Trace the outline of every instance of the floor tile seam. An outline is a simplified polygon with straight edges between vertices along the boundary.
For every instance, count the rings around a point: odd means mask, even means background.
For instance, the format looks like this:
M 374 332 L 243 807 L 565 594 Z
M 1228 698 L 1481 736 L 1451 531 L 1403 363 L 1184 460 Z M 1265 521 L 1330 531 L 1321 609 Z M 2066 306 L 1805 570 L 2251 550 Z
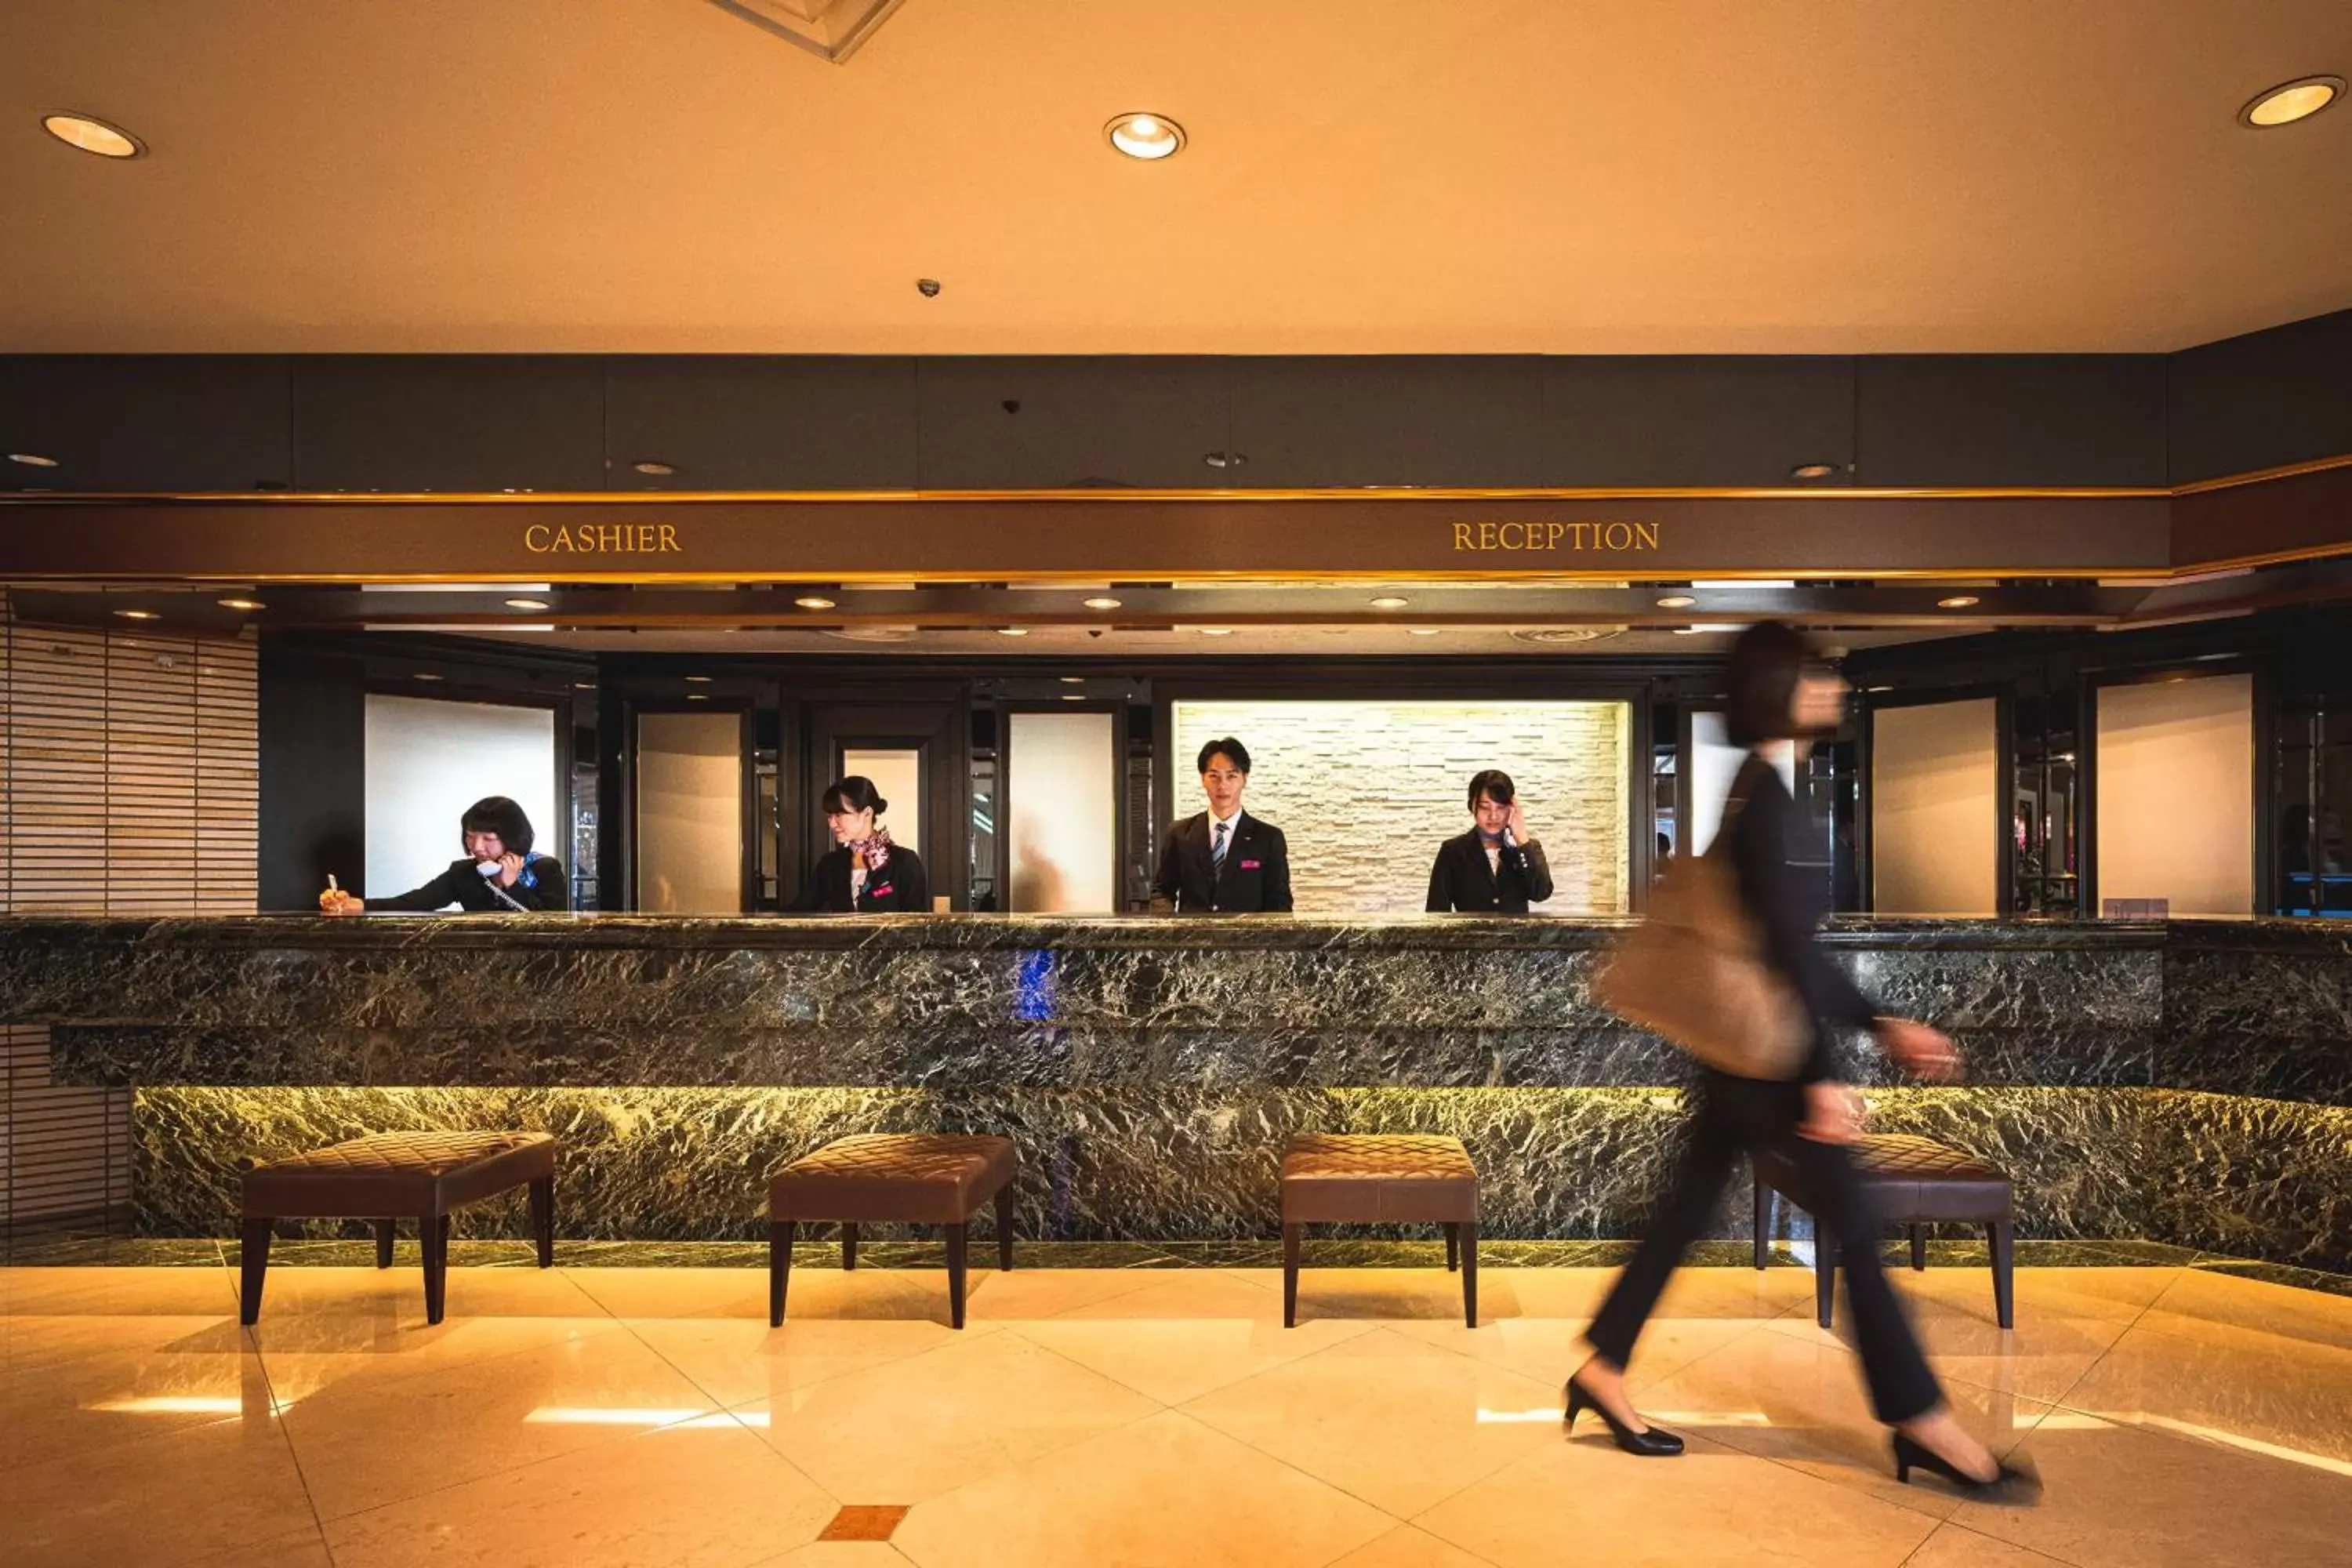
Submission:
M 1353 1548 L 1324 1562 L 1317 1568 L 1329 1568 L 1354 1554 L 1383 1541 L 1400 1530 L 1411 1530 L 1436 1541 L 1485 1568 L 1504 1568 L 1496 1561 L 1419 1522 L 1429 1512 L 1459 1495 L 1457 1490 L 1411 1519 L 1401 1521 L 1397 1526 L 1376 1536 L 1363 1546 Z M 1484 1483 L 1475 1481 L 1472 1486 Z
M 1178 1408 L 1167 1401 L 1126 1383 L 1121 1379 L 1087 1364 L 1054 1347 L 1021 1331 L 1016 1321 L 1007 1321 L 998 1331 L 1012 1335 L 1037 1351 L 1052 1356 L 1088 1376 L 1103 1380 L 1148 1400 L 1156 1407 L 1152 1415 Z M 1035 1322 L 1053 1322 L 1061 1321 L 1055 1318 L 1025 1321 Z M 1150 1419 L 1149 1415 L 1137 1419 Z
M 1138 1270 L 1107 1271 L 1139 1275 L 1137 1281 L 1127 1289 L 1112 1292 L 1087 1302 L 1026 1321 L 1056 1321 L 1066 1318 L 1069 1313 L 1087 1310 L 1138 1293 L 1171 1277 L 1154 1270 Z M 1016 1321 L 1024 1320 L 1003 1320 L 1006 1321 Z
M 522 1346 L 448 1365 L 425 1369 L 363 1385 L 341 1385 L 349 1390 L 345 1403 L 362 1407 L 388 1398 L 395 1388 L 428 1377 L 474 1373 L 524 1356 L 541 1354 L 575 1342 L 567 1340 L 550 1344 Z M 331 1386 L 288 1403 L 284 1410 L 315 1409 L 320 1400 L 336 1392 Z M 611 1331 L 602 1330 L 587 1337 L 593 1339 Z M 623 1327 L 616 1320 L 613 1321 L 612 1328 Z M 264 1372 L 267 1376 L 266 1352 Z M 287 1352 L 289 1356 L 302 1352 Z
M 253 1326 L 240 1323 L 239 1337 L 255 1359 L 271 1410 L 271 1421 L 284 1442 L 311 1516 L 312 1526 L 324 1546 L 324 1521 L 301 1456 L 295 1447 L 285 1416 L 286 1406 L 280 1402 L 274 1379 L 253 1332 Z M 327 1549 L 331 1563 L 331 1549 Z
M 411 1507 L 427 1499 L 467 1486 L 499 1479 L 576 1457 L 642 1436 L 670 1430 L 725 1412 L 711 1410 L 670 1422 L 623 1431 L 617 1429 L 557 1453 L 479 1471 L 443 1481 L 422 1489 L 372 1502 L 365 1507 L 330 1516 L 316 1509 L 322 1534 L 329 1525 L 343 1524 L 372 1513 Z M 757 1442 L 759 1435 L 746 1431 Z M 773 1447 L 762 1444 L 773 1454 Z
M 2074 1376 L 2041 1403 L 2055 1407 L 2071 1408 L 2063 1404 L 2065 1399 L 2079 1387 L 2114 1353 L 2116 1347 L 2137 1329 L 2154 1309 L 2156 1303 L 2178 1283 L 2178 1279 L 2130 1318 L 2112 1340 L 2099 1349 Z

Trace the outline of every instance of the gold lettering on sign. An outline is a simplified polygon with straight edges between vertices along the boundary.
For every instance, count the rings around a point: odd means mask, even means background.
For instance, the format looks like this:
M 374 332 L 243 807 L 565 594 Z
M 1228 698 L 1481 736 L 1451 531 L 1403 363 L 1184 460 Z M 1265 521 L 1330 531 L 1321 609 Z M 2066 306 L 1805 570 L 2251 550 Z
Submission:
M 1654 552 L 1660 548 L 1660 524 L 1654 522 L 1632 521 L 1521 522 L 1457 521 L 1451 524 L 1454 551 L 1460 552 L 1638 553 Z
M 523 531 L 524 547 L 532 553 L 641 555 L 682 552 L 674 523 L 635 523 L 562 524 L 531 523 Z

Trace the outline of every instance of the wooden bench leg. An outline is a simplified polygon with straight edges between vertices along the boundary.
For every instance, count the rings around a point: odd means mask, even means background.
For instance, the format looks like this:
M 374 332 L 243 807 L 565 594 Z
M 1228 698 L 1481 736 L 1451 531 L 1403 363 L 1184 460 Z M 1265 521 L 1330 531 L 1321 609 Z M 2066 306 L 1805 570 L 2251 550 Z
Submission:
M 840 1228 L 843 1268 L 846 1271 L 855 1269 L 856 1266 L 856 1252 L 858 1241 L 858 1225 L 855 1222 L 842 1222 Z
M 792 1259 L 792 1251 L 796 1230 L 796 1222 L 790 1220 L 772 1222 L 769 1227 L 770 1246 L 770 1319 L 772 1328 L 782 1326 L 784 1316 L 787 1286 Z
M 376 1247 L 376 1266 L 379 1270 L 391 1268 L 394 1259 L 395 1231 L 395 1221 L 389 1217 L 373 1220 L 374 1236 Z
M 1908 1226 L 1911 1267 L 1914 1271 L 1925 1272 L 1927 1265 L 1926 1237 L 1924 1226 L 1916 1222 Z
M 250 1327 L 257 1321 L 270 1247 L 273 1221 L 270 1217 L 248 1216 L 244 1219 L 241 1236 L 240 1268 L 240 1322 Z
M 1284 1320 L 1286 1328 L 1295 1327 L 1298 1279 L 1301 1227 L 1294 1223 L 1283 1226 L 1282 1250 L 1284 1283 Z
M 545 1268 L 551 1267 L 553 1262 L 554 1212 L 554 1179 L 551 1175 L 529 1183 L 529 1201 L 539 1268 Z
M 1458 1234 L 1465 1321 L 1467 1326 L 1475 1330 L 1478 1323 L 1477 1302 L 1477 1255 L 1478 1224 L 1473 1220 L 1452 1227 L 1452 1233 Z
M 1769 1242 L 1769 1191 L 1759 1172 L 1753 1178 L 1753 1262 L 1756 1269 L 1762 1270 L 1768 1267 Z
M 451 1218 L 447 1214 L 421 1215 L 419 1221 L 419 1232 L 422 1247 L 427 1325 L 437 1325 L 443 1321 L 446 1308 L 447 1255 Z
M 945 1227 L 945 1235 L 952 1327 L 961 1331 L 965 1323 L 968 1241 L 968 1225 L 957 1224 Z
M 1446 1256 L 1446 1266 L 1449 1272 L 1456 1270 L 1460 1266 L 1459 1237 L 1457 1227 L 1454 1223 L 1448 1222 L 1444 1225 Z
M 2014 1317 L 2013 1279 L 2013 1221 L 2000 1220 L 1990 1224 L 1991 1262 L 1998 1322 L 2002 1330 L 2013 1329 Z
M 1822 1221 L 1816 1215 L 1815 1227 L 1817 1321 L 1825 1330 L 1832 1326 L 1834 1296 L 1837 1253 L 1836 1242 Z
M 1013 1266 L 1013 1189 L 1009 1184 L 999 1191 L 994 1199 L 994 1215 L 1000 1269 L 1010 1272 Z

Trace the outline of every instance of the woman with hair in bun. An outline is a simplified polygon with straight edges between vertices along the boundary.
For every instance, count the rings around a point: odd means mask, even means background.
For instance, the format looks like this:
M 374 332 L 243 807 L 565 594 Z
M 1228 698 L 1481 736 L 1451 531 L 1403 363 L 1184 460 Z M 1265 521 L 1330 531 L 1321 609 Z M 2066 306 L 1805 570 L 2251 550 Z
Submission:
M 889 807 L 870 779 L 853 774 L 830 784 L 821 797 L 828 827 L 837 847 L 819 859 L 793 908 L 803 912 L 858 913 L 930 912 L 930 896 L 925 867 L 912 849 L 894 844 L 888 831 L 877 820 Z
M 375 911 L 433 911 L 456 904 L 467 912 L 559 912 L 568 910 L 568 884 L 562 865 L 553 857 L 533 851 L 533 829 L 523 809 L 510 798 L 494 795 L 477 802 L 461 816 L 461 843 L 466 854 L 428 882 L 405 893 L 366 900 L 332 888 L 320 894 L 321 912 L 337 916 Z

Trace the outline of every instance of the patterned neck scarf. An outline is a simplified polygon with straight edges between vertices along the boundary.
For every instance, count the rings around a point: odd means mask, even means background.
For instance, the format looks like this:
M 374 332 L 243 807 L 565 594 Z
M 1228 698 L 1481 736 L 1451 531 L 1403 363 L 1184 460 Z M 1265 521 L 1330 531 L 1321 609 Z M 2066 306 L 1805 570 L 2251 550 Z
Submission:
M 870 837 L 849 840 L 846 846 L 853 853 L 853 868 L 856 857 L 862 853 L 867 872 L 878 871 L 887 865 L 893 844 L 888 830 L 877 825 Z

